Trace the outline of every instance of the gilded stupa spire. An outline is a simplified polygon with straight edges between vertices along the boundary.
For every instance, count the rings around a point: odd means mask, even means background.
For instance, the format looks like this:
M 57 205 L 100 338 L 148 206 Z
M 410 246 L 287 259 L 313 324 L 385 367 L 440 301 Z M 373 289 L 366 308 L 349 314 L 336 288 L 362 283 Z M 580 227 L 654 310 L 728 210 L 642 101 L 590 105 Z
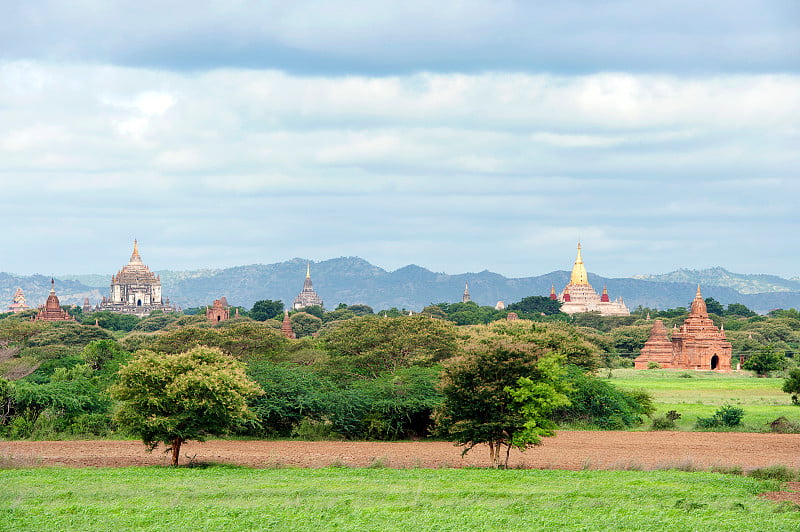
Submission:
M 141 257 L 138 250 L 138 242 L 135 238 L 134 243 L 134 245 L 132 254 L 129 261 L 131 263 L 141 263 L 142 261 Z
M 307 262 L 307 269 L 306 278 L 309 279 L 310 279 L 310 262 Z
M 580 242 L 578 242 L 576 259 L 571 273 L 570 284 L 575 285 L 589 285 L 587 272 L 582 259 Z

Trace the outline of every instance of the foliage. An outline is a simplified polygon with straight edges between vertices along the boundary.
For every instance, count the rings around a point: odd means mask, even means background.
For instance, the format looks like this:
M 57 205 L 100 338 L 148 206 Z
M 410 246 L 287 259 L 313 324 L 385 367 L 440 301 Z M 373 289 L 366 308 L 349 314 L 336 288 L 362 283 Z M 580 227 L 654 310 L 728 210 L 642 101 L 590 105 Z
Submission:
M 216 328 L 206 327 L 186 327 L 173 330 L 151 337 L 149 340 L 141 342 L 146 349 L 164 353 L 176 353 L 184 351 L 192 347 L 203 346 L 216 347 L 233 356 L 239 358 L 251 356 L 275 356 L 280 352 L 287 341 L 280 333 L 266 324 L 248 320 L 244 320 L 228 326 Z
M 246 376 L 243 364 L 215 348 L 197 347 L 188 351 L 175 354 L 158 354 L 151 351 L 138 351 L 132 360 L 120 370 L 118 382 L 110 387 L 111 396 L 122 403 L 114 415 L 121 426 L 138 435 L 151 451 L 160 441 L 171 446 L 173 465 L 178 465 L 180 446 L 188 439 L 202 440 L 208 435 L 222 435 L 255 419 L 246 401 L 262 392 L 257 384 Z
M 541 351 L 529 348 L 522 342 L 512 342 L 496 330 L 499 334 L 484 336 L 469 345 L 466 354 L 446 366 L 441 385 L 444 399 L 436 417 L 440 432 L 464 447 L 464 454 L 478 444 L 488 443 L 492 461 L 495 467 L 507 466 L 508 454 L 512 446 L 524 449 L 537 443 L 539 437 L 549 435 L 552 427 L 547 420 L 547 405 L 562 402 L 563 387 L 558 383 L 564 355 L 555 351 Z M 500 453 L 502 448 L 506 449 L 505 461 L 501 462 Z
M 93 325 L 97 322 L 100 327 L 111 330 L 128 332 L 134 329 L 141 319 L 134 315 L 130 314 L 126 314 L 108 311 L 100 311 L 85 315 L 81 324 L 88 325 Z
M 297 312 L 292 314 L 290 318 L 292 329 L 298 338 L 312 336 L 319 330 L 322 325 L 322 320 L 318 317 L 312 314 L 305 312 Z
M 87 364 L 95 370 L 103 369 L 109 363 L 113 360 L 122 356 L 124 352 L 119 345 L 113 340 L 108 339 L 104 340 L 95 340 L 86 345 L 82 351 L 81 354 Z
M 264 321 L 268 319 L 273 319 L 282 316 L 284 312 L 284 303 L 280 300 L 275 301 L 271 300 L 260 300 L 255 302 L 248 314 L 251 319 L 258 321 Z
M 786 367 L 786 358 L 783 352 L 779 352 L 771 344 L 763 347 L 750 357 L 742 364 L 742 368 L 746 370 L 755 371 L 758 376 L 766 376 L 769 372 L 781 370 Z
M 630 358 L 636 358 L 647 340 L 651 329 L 651 324 L 642 324 L 640 325 L 629 325 L 617 327 L 613 329 L 606 335 L 609 339 L 613 351 Z
M 556 413 L 556 419 L 563 422 L 578 422 L 587 423 L 606 430 L 623 430 L 642 423 L 643 417 L 652 414 L 654 410 L 651 397 L 643 390 L 624 391 L 616 387 L 609 382 L 595 377 L 578 368 L 573 366 L 566 377 L 572 391 L 568 394 L 570 405 L 559 409 Z
M 430 366 L 453 356 L 457 351 L 457 332 L 452 324 L 422 316 L 389 318 L 374 316 L 367 316 L 346 321 L 336 328 L 329 331 L 322 338 L 323 344 L 329 353 L 329 368 L 335 373 L 343 377 L 374 378 L 384 373 L 415 365 Z
M 373 308 L 371 306 L 363 304 L 354 304 L 352 305 L 347 305 L 346 308 L 354 313 L 355 315 L 360 316 L 370 315 L 374 314 Z
M 673 410 L 669 410 L 665 415 L 661 416 L 656 416 L 652 418 L 652 423 L 651 430 L 672 430 L 676 428 L 675 421 L 681 417 L 681 414 Z
M 79 324 L 75 322 L 63 321 L 65 322 L 51 322 L 46 325 L 35 335 L 28 339 L 27 345 L 34 346 L 47 346 L 55 344 L 59 344 L 69 346 L 84 346 L 93 341 L 112 338 L 108 332 L 99 327 Z
M 174 313 L 163 313 L 162 313 L 144 318 L 132 329 L 136 331 L 151 332 L 162 330 L 179 319 L 178 315 Z
M 430 306 L 423 309 L 422 313 L 429 317 L 438 317 L 446 319 L 460 325 L 472 325 L 489 323 L 506 315 L 498 311 L 494 307 L 488 306 L 478 306 L 473 300 L 468 302 L 448 303 L 440 303 L 434 306 Z
M 554 315 L 560 313 L 561 303 L 556 300 L 552 300 L 548 297 L 540 296 L 531 296 L 523 298 L 521 301 L 510 304 L 506 308 L 507 311 L 516 312 L 520 318 L 529 319 L 542 315 Z
M 703 301 L 705 301 L 708 313 L 712 313 L 721 316 L 725 313 L 724 306 L 712 297 L 708 297 Z
M 312 305 L 301 308 L 302 312 L 310 314 L 320 319 L 322 319 L 325 312 L 321 306 L 317 305 Z
M 710 429 L 722 427 L 731 428 L 739 425 L 744 415 L 744 410 L 739 407 L 735 407 L 726 403 L 716 411 L 713 416 L 706 418 L 697 418 L 697 428 Z
M 798 397 L 800 394 L 800 368 L 794 368 L 789 373 L 782 386 L 782 391 L 786 393 L 792 394 L 792 403 L 796 405 L 798 404 Z

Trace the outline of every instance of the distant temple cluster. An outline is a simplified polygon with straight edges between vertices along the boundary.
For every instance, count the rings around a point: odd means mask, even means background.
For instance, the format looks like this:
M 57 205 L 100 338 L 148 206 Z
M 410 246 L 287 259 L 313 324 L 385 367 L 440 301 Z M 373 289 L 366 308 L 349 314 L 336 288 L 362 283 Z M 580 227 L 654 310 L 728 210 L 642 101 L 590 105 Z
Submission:
M 698 286 L 696 294 L 691 306 L 689 315 L 680 328 L 675 325 L 672 332 L 672 340 L 667 335 L 666 328 L 661 320 L 655 320 L 648 339 L 634 363 L 635 369 L 647 369 L 655 364 L 662 368 L 731 371 L 732 345 L 726 338 L 724 328 L 718 329 L 708 315 L 706 304 Z
M 603 316 L 629 316 L 630 312 L 621 297 L 611 302 L 606 287 L 603 288 L 603 293 L 599 296 L 588 281 L 588 275 L 582 259 L 580 242 L 577 251 L 577 256 L 572 271 L 570 281 L 561 293 L 556 295 L 554 285 L 551 289 L 550 298 L 562 302 L 561 311 L 568 314 L 591 312 L 599 312 Z

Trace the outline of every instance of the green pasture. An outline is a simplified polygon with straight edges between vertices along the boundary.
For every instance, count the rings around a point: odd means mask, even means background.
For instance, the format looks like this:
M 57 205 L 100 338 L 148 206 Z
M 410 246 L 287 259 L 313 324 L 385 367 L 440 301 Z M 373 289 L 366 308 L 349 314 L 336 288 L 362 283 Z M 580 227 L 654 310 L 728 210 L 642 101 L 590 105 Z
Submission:
M 790 395 L 782 392 L 783 378 L 757 378 L 749 372 L 737 372 L 723 373 L 708 371 L 618 369 L 613 371 L 609 382 L 624 389 L 644 389 L 652 396 L 657 410 L 654 415 L 662 415 L 673 409 L 682 415 L 676 424 L 678 430 L 692 430 L 698 417 L 710 417 L 722 404 L 730 404 L 744 409 L 743 426 L 737 430 L 758 432 L 766 430 L 766 425 L 777 418 L 783 416 L 796 423 L 800 423 L 800 406 L 792 405 Z M 642 429 L 647 429 L 650 424 L 646 424 Z
M 756 494 L 777 489 L 779 483 L 732 475 L 674 471 L 585 471 L 450 469 L 252 469 L 218 466 L 203 468 L 33 468 L 0 470 L 0 530 L 122 531 L 127 530 L 223 530 L 227 532 L 258 530 L 320 531 L 325 530 L 426 531 L 509 530 L 592 531 L 596 530 L 677 531 L 773 531 L 796 530 L 800 525 L 800 513 L 795 505 L 778 505 L 759 498 Z

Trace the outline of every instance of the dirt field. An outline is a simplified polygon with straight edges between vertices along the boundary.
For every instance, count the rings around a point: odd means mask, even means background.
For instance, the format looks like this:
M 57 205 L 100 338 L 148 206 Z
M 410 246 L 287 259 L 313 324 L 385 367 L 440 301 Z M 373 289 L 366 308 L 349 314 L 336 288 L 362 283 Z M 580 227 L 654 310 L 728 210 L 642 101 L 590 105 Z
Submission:
M 513 450 L 508 465 L 512 467 L 543 468 L 576 470 L 583 469 L 647 469 L 692 466 L 699 468 L 718 466 L 739 466 L 745 470 L 772 465 L 782 465 L 800 470 L 800 435 L 739 433 L 560 431 L 556 437 L 545 439 L 545 444 L 522 453 Z M 264 441 L 224 441 L 216 440 L 203 443 L 189 442 L 183 446 L 181 461 L 233 463 L 258 467 L 290 466 L 297 467 L 323 467 L 335 464 L 364 467 L 378 461 L 389 467 L 423 467 L 428 468 L 482 466 L 490 465 L 487 448 L 479 446 L 462 458 L 461 448 L 446 442 L 406 442 L 396 443 Z M 74 467 L 127 466 L 168 464 L 168 458 L 161 447 L 148 454 L 141 442 L 129 441 L 0 441 L 0 460 L 25 465 L 58 465 Z

